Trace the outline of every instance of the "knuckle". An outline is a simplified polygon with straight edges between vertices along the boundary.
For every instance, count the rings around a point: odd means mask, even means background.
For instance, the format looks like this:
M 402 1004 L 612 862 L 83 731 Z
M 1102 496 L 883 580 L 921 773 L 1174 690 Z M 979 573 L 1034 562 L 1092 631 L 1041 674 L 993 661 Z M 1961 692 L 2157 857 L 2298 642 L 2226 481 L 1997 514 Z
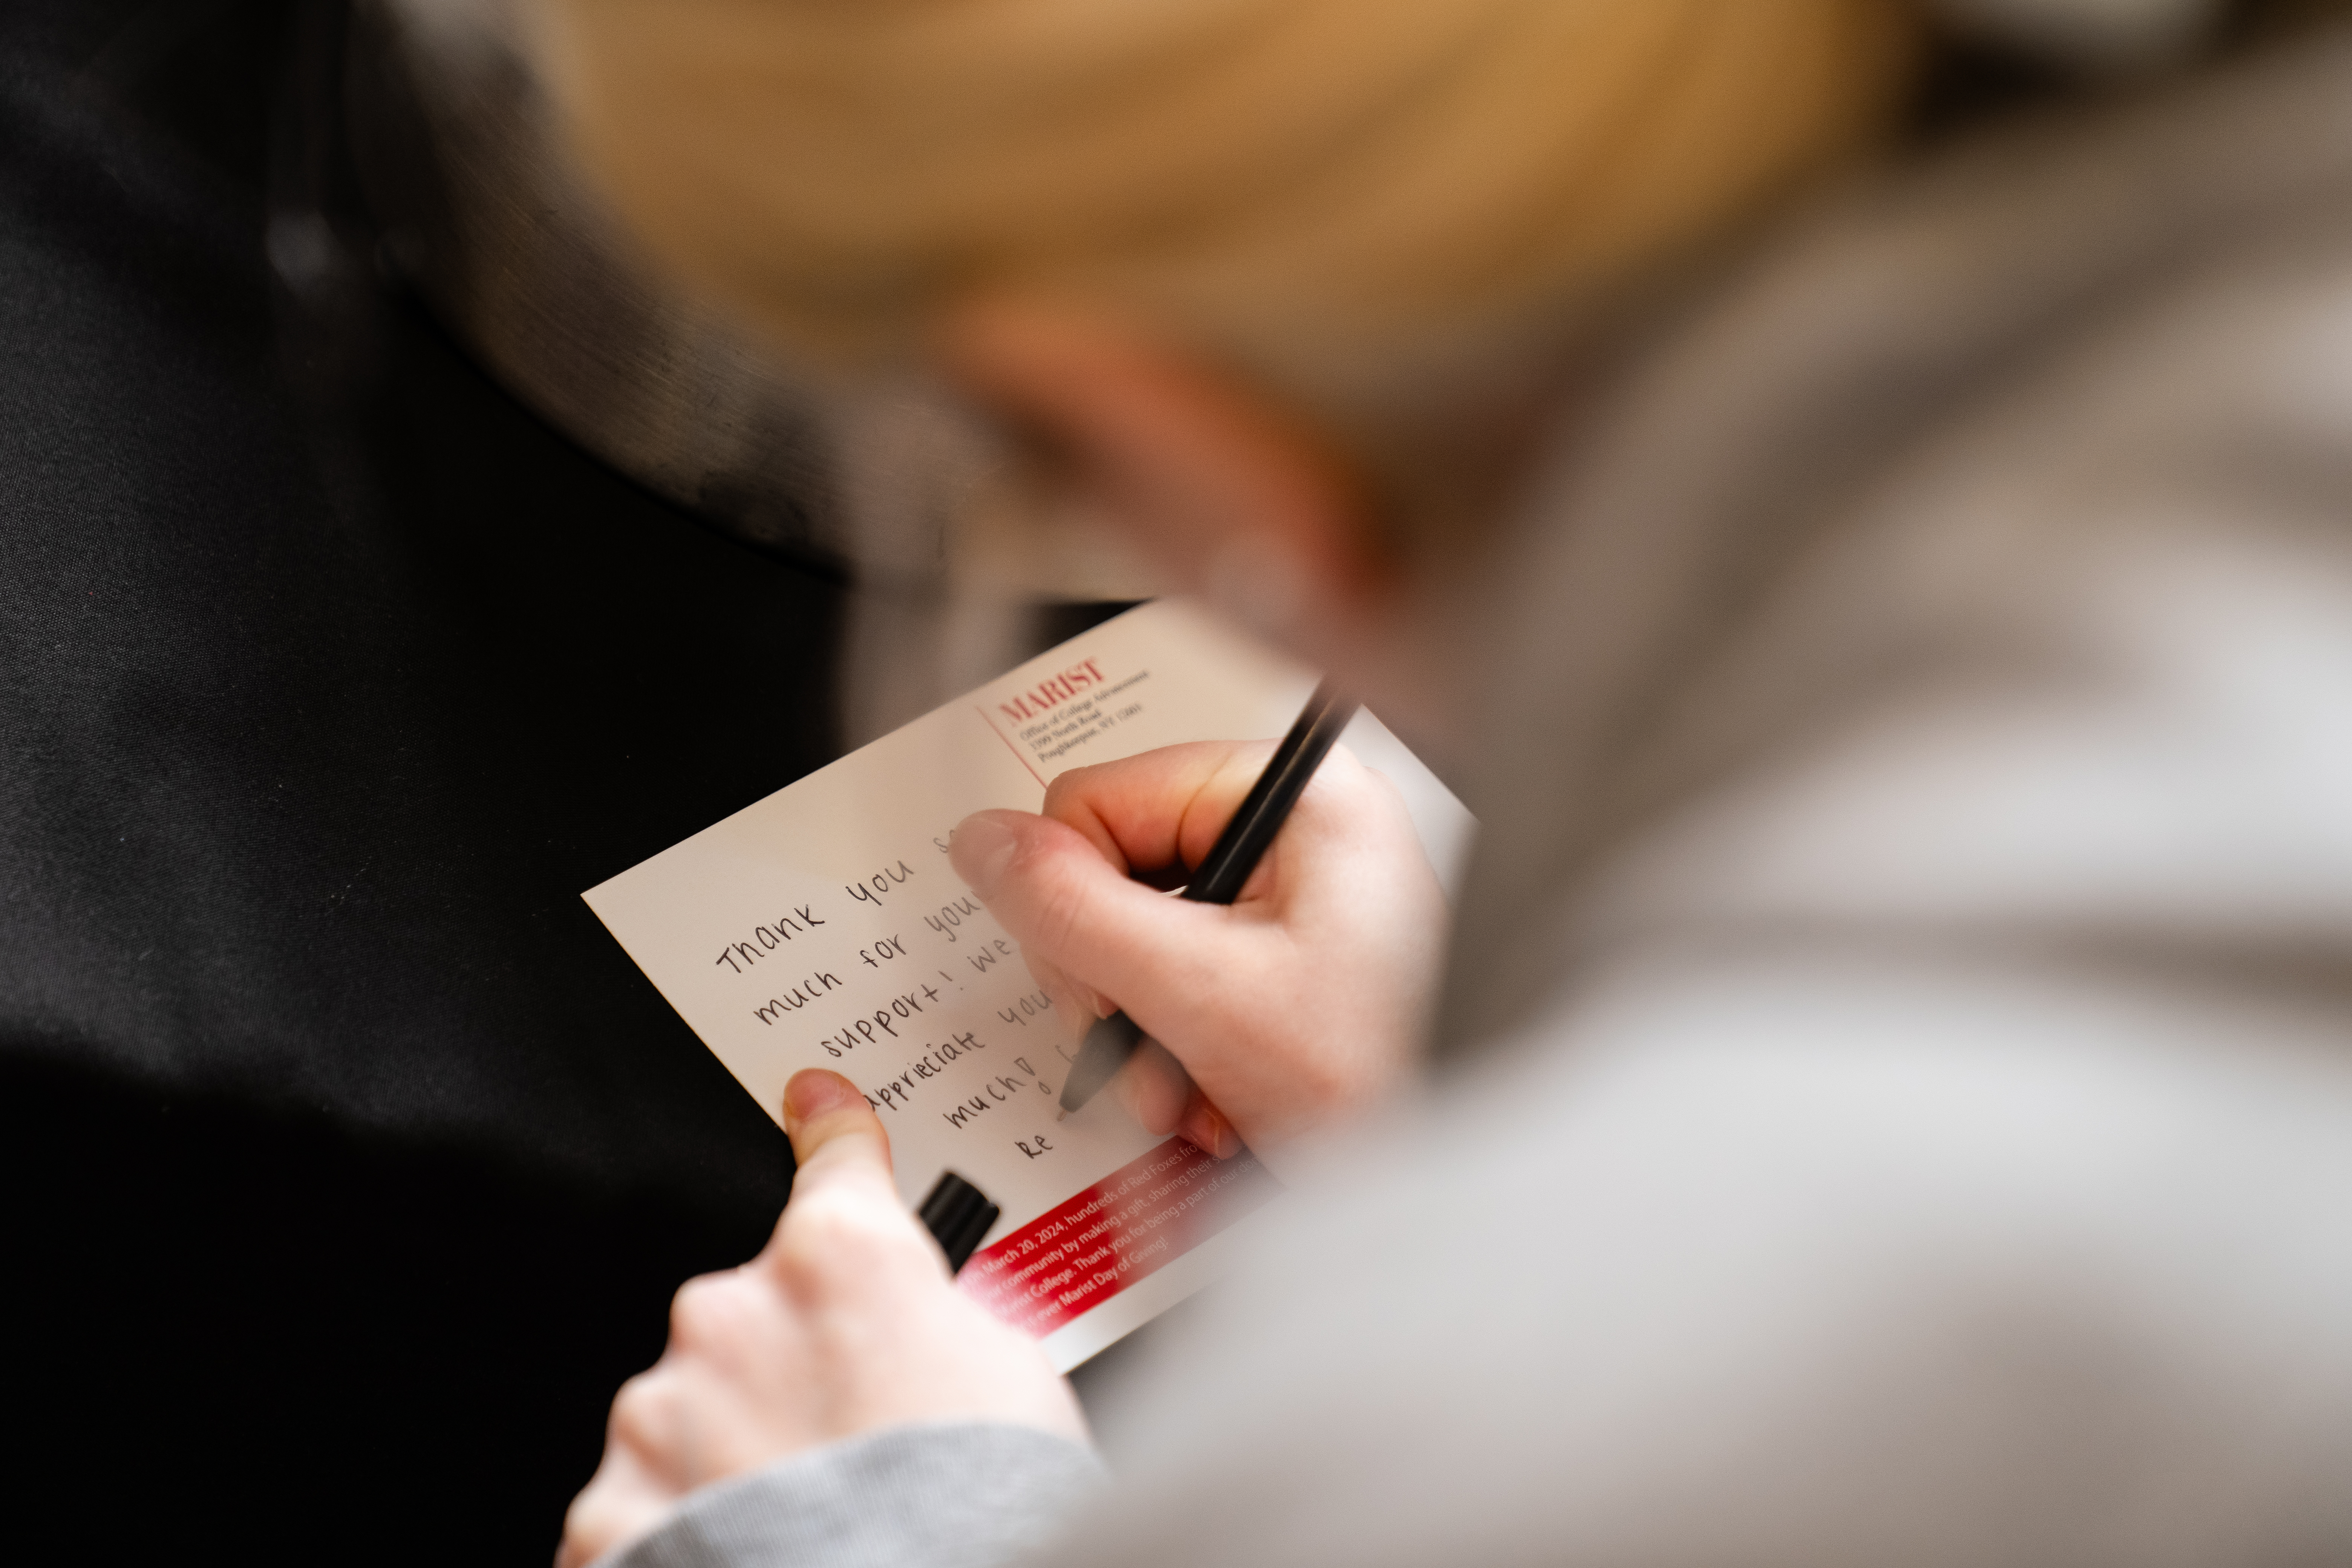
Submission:
M 894 1203 L 841 1184 L 831 1184 L 794 1203 L 781 1231 L 774 1261 L 779 1279 L 797 1301 L 827 1300 L 875 1278 L 881 1271 L 900 1265 L 919 1241 L 910 1219 Z
M 751 1286 L 738 1272 L 701 1276 L 688 1281 L 674 1296 L 670 1315 L 670 1339 L 673 1345 L 683 1350 L 698 1349 L 740 1335 L 753 1315 L 754 1303 L 747 1299 Z
M 673 1380 L 656 1371 L 635 1375 L 624 1384 L 613 1404 L 608 1426 L 608 1445 L 643 1454 L 666 1453 L 678 1426 L 678 1394 Z
M 1040 815 L 1058 820 L 1074 799 L 1084 799 L 1095 780 L 1099 763 L 1066 770 L 1048 784 Z
M 1306 1102 L 1327 1113 L 1359 1104 L 1372 1089 L 1377 1077 L 1362 1056 L 1352 1052 L 1325 1048 L 1300 1052 L 1297 1063 L 1298 1088 Z
M 563 1539 L 558 1555 L 558 1568 L 572 1568 L 593 1561 L 617 1535 L 620 1526 L 615 1515 L 619 1511 L 603 1485 L 593 1482 L 569 1505 L 564 1519 Z
M 1260 741 L 1227 745 L 1214 759 L 1193 798 L 1192 805 L 1228 797 L 1236 805 L 1258 781 L 1277 747 L 1276 742 Z
M 1352 818 L 1381 811 L 1395 795 L 1394 785 L 1382 774 L 1358 761 L 1342 747 L 1335 746 L 1302 793 L 1300 807 Z
M 1337 1058 L 1326 1053 L 1309 1053 L 1300 1064 L 1307 1095 L 1318 1104 L 1328 1105 L 1342 1102 L 1352 1097 L 1353 1076 Z

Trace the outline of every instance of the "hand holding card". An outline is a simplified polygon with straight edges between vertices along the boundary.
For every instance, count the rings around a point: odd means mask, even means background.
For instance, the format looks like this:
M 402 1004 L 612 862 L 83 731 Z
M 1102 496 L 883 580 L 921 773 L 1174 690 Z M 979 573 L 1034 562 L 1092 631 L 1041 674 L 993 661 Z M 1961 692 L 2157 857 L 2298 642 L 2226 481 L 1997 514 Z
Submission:
M 890 1426 L 962 1419 L 1010 1423 L 1084 1442 L 1087 1426 L 1068 1386 L 1034 1343 L 952 1289 L 929 1238 L 896 1197 L 888 1138 L 857 1089 L 839 1075 L 811 1069 L 793 1078 L 781 1105 L 799 1166 L 792 1197 L 767 1247 L 742 1268 L 690 1280 L 676 1298 L 668 1343 L 659 1363 L 625 1385 L 615 1400 L 599 1471 L 569 1509 L 557 1568 L 577 1568 L 656 1527 L 689 1491 L 823 1445 Z

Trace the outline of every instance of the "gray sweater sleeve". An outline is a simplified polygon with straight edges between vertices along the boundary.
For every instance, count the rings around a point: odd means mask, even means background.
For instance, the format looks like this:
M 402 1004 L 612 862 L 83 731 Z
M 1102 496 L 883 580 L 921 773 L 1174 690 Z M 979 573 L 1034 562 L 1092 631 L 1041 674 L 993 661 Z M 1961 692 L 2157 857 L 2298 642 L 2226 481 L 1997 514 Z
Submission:
M 1003 1424 L 953 1423 L 892 1428 L 803 1454 L 695 1492 L 659 1529 L 599 1561 L 595 1568 L 773 1568 L 821 1563 L 828 1568 L 963 1568 L 1002 1563 L 1041 1544 L 1101 1487 L 1105 1475 L 1098 1458 L 1086 1446 L 1025 1427 Z

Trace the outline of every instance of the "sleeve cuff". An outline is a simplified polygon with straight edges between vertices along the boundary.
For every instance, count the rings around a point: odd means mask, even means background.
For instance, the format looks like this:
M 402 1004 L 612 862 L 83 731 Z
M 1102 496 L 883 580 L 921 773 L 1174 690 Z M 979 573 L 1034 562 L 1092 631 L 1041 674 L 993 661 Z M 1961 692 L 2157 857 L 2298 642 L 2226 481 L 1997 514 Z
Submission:
M 1041 1545 L 1105 1482 L 1105 1470 L 1091 1447 L 1032 1428 L 991 1423 L 954 1423 L 892 1428 L 804 1453 L 694 1492 L 656 1531 L 598 1560 L 593 1568 L 750 1568 L 821 1563 L 829 1568 L 988 1568 Z

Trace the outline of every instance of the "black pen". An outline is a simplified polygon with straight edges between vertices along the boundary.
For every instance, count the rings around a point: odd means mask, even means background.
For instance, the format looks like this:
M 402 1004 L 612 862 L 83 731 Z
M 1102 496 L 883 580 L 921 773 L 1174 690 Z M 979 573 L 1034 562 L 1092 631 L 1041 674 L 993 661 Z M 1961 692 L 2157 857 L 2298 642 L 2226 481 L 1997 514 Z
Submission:
M 1359 704 L 1340 698 L 1328 680 L 1318 685 L 1269 763 L 1179 896 L 1193 902 L 1232 905 Z M 1060 1119 L 1084 1107 L 1119 1069 L 1144 1038 L 1143 1031 L 1120 1011 L 1096 1022 L 1070 1067 L 1059 1097 Z

